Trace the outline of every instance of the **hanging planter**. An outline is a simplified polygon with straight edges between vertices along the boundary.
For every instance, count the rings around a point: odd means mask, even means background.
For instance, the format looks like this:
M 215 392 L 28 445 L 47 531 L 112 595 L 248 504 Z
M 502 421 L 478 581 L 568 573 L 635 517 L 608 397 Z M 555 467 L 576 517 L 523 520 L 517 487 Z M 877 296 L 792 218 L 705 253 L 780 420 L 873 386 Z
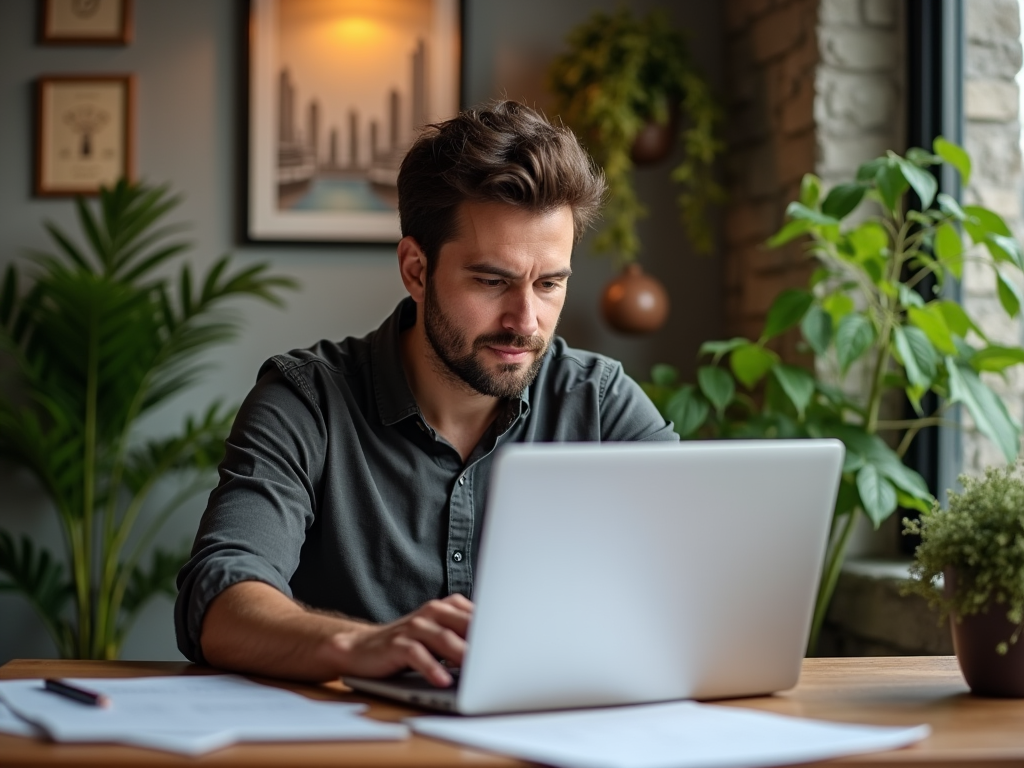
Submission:
M 568 50 L 554 61 L 548 75 L 563 119 L 580 136 L 604 172 L 608 187 L 603 226 L 595 240 L 595 250 L 613 252 L 620 264 L 629 265 L 641 251 L 635 223 L 648 212 L 634 192 L 633 166 L 655 164 L 671 156 L 677 137 L 682 145 L 682 160 L 669 174 L 681 187 L 678 202 L 685 233 L 697 251 L 710 252 L 714 241 L 707 206 L 725 197 L 714 177 L 714 160 L 724 147 L 719 135 L 721 112 L 711 95 L 709 86 L 691 62 L 684 37 L 670 26 L 666 13 L 658 11 L 638 20 L 626 8 L 614 14 L 598 13 L 572 31 L 567 39 Z M 618 331 L 626 328 L 611 317 L 645 318 L 642 322 L 628 323 L 630 333 L 644 333 L 661 326 L 667 317 L 668 303 L 664 288 L 642 273 L 625 272 L 608 286 L 602 302 L 604 316 Z M 627 311 L 618 296 L 621 290 L 623 296 L 645 296 L 654 306 Z M 623 285 L 642 278 L 645 289 L 627 292 Z
M 620 332 L 630 334 L 644 334 L 653 332 L 661 328 L 667 320 L 669 311 L 669 301 L 667 292 L 660 282 L 644 272 L 638 263 L 634 262 L 625 266 L 620 274 L 605 286 L 601 300 L 601 308 L 602 316 L 609 326 Z

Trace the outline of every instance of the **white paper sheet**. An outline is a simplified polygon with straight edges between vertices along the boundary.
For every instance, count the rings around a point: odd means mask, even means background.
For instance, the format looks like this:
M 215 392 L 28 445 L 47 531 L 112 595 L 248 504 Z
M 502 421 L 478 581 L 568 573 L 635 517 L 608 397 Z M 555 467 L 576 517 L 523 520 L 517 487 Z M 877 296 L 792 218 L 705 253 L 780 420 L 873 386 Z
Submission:
M 68 682 L 107 695 L 113 703 L 109 708 L 88 706 L 44 690 L 42 680 L 0 681 L 0 697 L 14 713 L 41 728 L 53 740 L 63 742 L 116 742 L 186 754 L 195 755 L 242 741 L 397 740 L 409 735 L 405 725 L 383 723 L 358 716 L 365 705 L 311 700 L 296 693 L 266 686 L 232 675 L 205 675 L 201 676 L 118 679 L 73 679 Z
M 31 737 L 41 737 L 45 735 L 43 731 L 27 722 L 16 715 L 0 701 L 0 733 L 12 735 Z
M 926 737 L 931 729 L 926 725 L 908 728 L 849 725 L 802 719 L 749 710 L 684 701 L 658 704 L 536 714 L 478 717 L 425 716 L 405 721 L 419 734 L 563 768 L 750 768 L 828 759 L 840 756 L 901 747 Z

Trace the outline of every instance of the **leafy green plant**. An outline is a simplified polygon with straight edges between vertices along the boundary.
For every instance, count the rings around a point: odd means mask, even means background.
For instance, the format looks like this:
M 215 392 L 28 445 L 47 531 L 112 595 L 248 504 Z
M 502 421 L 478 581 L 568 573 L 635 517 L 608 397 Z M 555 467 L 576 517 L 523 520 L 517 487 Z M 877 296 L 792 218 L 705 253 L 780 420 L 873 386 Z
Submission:
M 951 614 L 958 619 L 1000 606 L 1015 628 L 1006 641 L 998 643 L 996 651 L 1005 655 L 1010 644 L 1017 642 L 1024 624 L 1024 476 L 1019 465 L 1000 468 L 987 468 L 982 479 L 961 474 L 962 494 L 951 490 L 948 495 L 948 509 L 942 510 L 937 503 L 917 520 L 904 518 L 904 533 L 921 536 L 904 592 L 922 595 L 943 619 Z M 939 576 L 947 572 L 951 568 L 956 574 L 956 589 L 947 592 L 936 586 Z
M 801 237 L 807 238 L 807 253 L 818 265 L 807 288 L 782 291 L 770 307 L 761 337 L 755 340 L 740 338 L 704 343 L 696 384 L 680 383 L 673 368 L 657 366 L 645 389 L 683 438 L 836 437 L 845 443 L 847 452 L 830 541 L 814 614 L 810 644 L 813 650 L 840 571 L 849 536 L 862 512 L 876 527 L 900 506 L 927 512 L 934 502 L 923 479 L 901 461 L 918 432 L 925 427 L 949 423 L 944 418 L 951 405 L 964 404 L 980 431 L 999 447 L 1009 462 L 1017 456 L 1021 430 L 981 375 L 1000 374 L 1024 361 L 1024 348 L 991 343 L 976 321 L 960 305 L 942 295 L 942 287 L 950 280 L 960 279 L 965 262 L 976 261 L 991 272 L 1003 310 L 1011 317 L 1019 315 L 1022 300 L 1013 278 L 1024 266 L 1021 248 L 1000 216 L 983 207 L 961 206 L 949 195 L 940 194 L 929 167 L 946 162 L 957 169 L 965 186 L 971 169 L 969 156 L 958 146 L 938 137 L 931 153 L 915 147 L 903 157 L 891 152 L 861 165 L 853 181 L 838 185 L 823 196 L 820 180 L 810 174 L 804 177 L 799 198 L 786 209 L 790 220 L 767 244 L 775 248 Z M 768 343 L 798 327 L 804 349 L 816 356 L 816 373 L 784 362 Z M 914 418 L 886 418 L 882 407 L 888 395 L 905 393 L 916 413 Z M 927 391 L 938 395 L 939 407 L 927 413 L 923 405 Z M 937 283 L 929 296 L 915 291 L 930 275 Z M 912 189 L 923 210 L 909 210 L 904 199 Z M 961 228 L 977 248 L 965 251 Z M 868 385 L 855 387 L 855 377 L 863 375 Z
M 665 12 L 654 12 L 640 20 L 625 8 L 614 14 L 597 13 L 570 33 L 567 39 L 569 50 L 553 62 L 548 77 L 566 123 L 581 136 L 603 168 L 608 186 L 608 198 L 604 213 L 605 224 L 596 241 L 597 250 L 616 250 L 624 264 L 634 260 L 640 248 L 635 221 L 647 213 L 633 189 L 632 145 L 641 129 L 650 121 L 668 125 L 676 109 L 684 116 L 680 137 L 684 148 L 684 160 L 672 171 L 672 178 L 683 186 L 677 202 L 691 240 L 699 250 L 710 251 L 713 238 L 706 211 L 707 205 L 725 196 L 713 173 L 713 162 L 725 146 L 717 134 L 722 116 L 706 82 L 691 62 L 683 36 L 671 28 Z
M 63 657 L 115 659 L 134 617 L 150 598 L 161 592 L 174 595 L 174 576 L 188 554 L 157 546 L 146 568 L 141 561 L 167 520 L 187 499 L 208 487 L 234 413 L 216 402 L 197 418 L 189 417 L 179 435 L 145 441 L 136 438 L 134 428 L 140 417 L 191 386 L 206 367 L 198 358 L 205 350 L 234 338 L 238 326 L 223 304 L 236 297 L 250 296 L 280 305 L 279 291 L 296 285 L 291 279 L 267 274 L 268 266 L 259 264 L 231 272 L 228 256 L 219 259 L 200 281 L 185 263 L 174 280 L 161 274 L 189 245 L 173 238 L 180 227 L 162 222 L 179 200 L 166 190 L 122 182 L 101 192 L 97 212 L 79 197 L 76 210 L 86 245 L 77 244 L 54 224 L 46 224 L 57 253 L 33 253 L 32 285 L 26 288 L 17 266 L 9 265 L 0 288 L 0 350 L 15 373 L 0 396 L 0 456 L 31 470 L 51 500 L 63 529 L 66 563 L 23 536 L 18 543 L 8 531 L 0 531 L 0 590 L 20 592 L 35 606 Z M 135 530 L 142 508 L 159 480 L 174 475 L 178 489 L 139 531 Z

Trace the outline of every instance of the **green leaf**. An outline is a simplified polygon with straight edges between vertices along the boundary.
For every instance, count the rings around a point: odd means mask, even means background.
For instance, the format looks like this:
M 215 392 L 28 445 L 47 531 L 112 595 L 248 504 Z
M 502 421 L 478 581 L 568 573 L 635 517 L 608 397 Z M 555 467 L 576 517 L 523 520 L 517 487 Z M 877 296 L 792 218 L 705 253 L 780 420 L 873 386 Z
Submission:
M 794 219 L 785 224 L 781 229 L 765 243 L 770 248 L 775 248 L 789 242 L 813 229 L 815 225 L 814 222 L 804 219 Z
M 801 331 L 805 339 L 817 355 L 824 355 L 832 339 L 832 319 L 830 314 L 826 312 L 817 304 L 812 304 L 801 322 Z
M 938 164 L 942 162 L 942 158 L 935 154 L 928 152 L 921 148 L 917 147 L 912 147 L 906 151 L 906 159 L 917 166 L 924 167 Z
M 732 370 L 737 379 L 751 390 L 780 359 L 777 354 L 757 344 L 748 343 L 732 351 L 730 362 Z
M 678 381 L 679 375 L 677 369 L 671 365 L 663 364 L 657 364 L 652 367 L 651 374 L 652 381 L 655 385 L 669 387 L 674 386 Z
M 962 403 L 966 406 L 980 432 L 990 439 L 1002 452 L 1007 462 L 1015 461 L 1019 449 L 1020 429 L 1013 421 L 1000 398 L 982 381 L 978 373 L 972 368 L 958 362 L 951 357 L 947 357 L 946 364 L 950 382 L 950 401 Z
M 675 431 L 682 437 L 687 437 L 696 432 L 705 422 L 710 412 L 710 405 L 696 391 L 693 385 L 687 384 L 675 393 L 666 405 L 666 417 L 673 422 Z
M 838 360 L 841 371 L 846 372 L 852 363 L 861 357 L 872 345 L 876 336 L 875 330 L 869 319 L 863 314 L 854 312 L 845 316 L 840 322 L 837 329 L 835 342 Z
M 915 510 L 924 514 L 931 512 L 934 502 L 928 500 L 915 497 L 899 489 L 896 490 L 898 505 L 903 508 Z
M 833 326 L 837 326 L 845 316 L 854 311 L 855 307 L 853 299 L 845 293 L 837 292 L 826 296 L 821 301 L 821 305 L 829 314 L 832 320 Z
M 779 294 L 768 311 L 764 330 L 761 338 L 762 342 L 775 337 L 799 323 L 814 300 L 813 295 L 807 291 L 798 289 L 787 289 Z
M 888 157 L 880 157 L 868 161 L 859 166 L 856 173 L 856 181 L 861 182 L 870 182 L 876 179 L 879 170 L 890 165 Z
M 898 283 L 898 295 L 900 303 L 905 307 L 916 307 L 920 308 L 925 306 L 924 300 L 916 290 L 907 286 L 903 283 Z
M 1024 269 L 1024 260 L 1019 243 L 1013 237 L 990 233 L 985 238 L 985 244 L 990 253 L 996 261 L 1001 262 L 1005 261 L 1012 263 L 1020 269 Z
M 735 383 L 731 375 L 723 369 L 717 366 L 701 366 L 697 372 L 698 383 L 701 391 L 707 399 L 715 408 L 720 417 L 735 395 Z
M 909 381 L 914 387 L 926 388 L 930 386 L 936 375 L 939 359 L 931 343 L 923 332 L 917 328 L 911 326 L 907 327 L 895 326 L 894 331 L 894 340 L 896 349 L 901 359 Z
M 934 311 L 938 311 L 942 316 L 951 332 L 964 339 L 971 329 L 983 339 L 987 338 L 982 331 L 966 313 L 961 305 L 951 300 L 938 300 L 930 303 L 929 307 Z
M 897 209 L 900 200 L 908 187 L 907 182 L 898 165 L 894 163 L 886 163 L 879 166 L 875 178 L 876 186 L 882 202 L 888 210 L 893 211 Z
M 980 372 L 989 372 L 1002 373 L 1005 369 L 1024 362 L 1024 348 L 991 345 L 978 350 L 971 358 L 970 363 L 971 367 Z
M 807 173 L 802 177 L 799 196 L 799 202 L 808 208 L 812 209 L 817 208 L 820 199 L 821 187 L 820 179 L 815 174 Z
M 967 219 L 967 215 L 956 199 L 945 193 L 938 193 L 937 200 L 940 211 L 960 221 Z
M 928 209 L 932 204 L 938 189 L 937 179 L 928 171 L 902 158 L 897 157 L 896 161 L 903 176 L 913 189 L 920 200 L 922 210 Z
M 957 145 L 940 136 L 933 141 L 933 151 L 944 160 L 957 169 L 960 175 L 962 187 L 966 187 L 969 183 L 971 172 L 971 162 L 968 153 Z
M 834 437 L 843 441 L 848 452 L 863 457 L 866 463 L 873 464 L 880 474 L 894 484 L 898 488 L 916 497 L 930 501 L 932 497 L 924 480 L 918 473 L 906 466 L 895 452 L 878 435 L 866 433 L 863 428 L 852 424 L 838 423 L 819 424 L 812 432 L 813 437 Z
M 805 370 L 799 367 L 782 364 L 774 367 L 772 372 L 784 392 L 797 410 L 799 419 L 803 420 L 805 411 L 813 396 L 815 389 L 815 378 Z
M 866 186 L 862 184 L 840 184 L 833 188 L 822 203 L 822 214 L 841 220 L 855 210 L 862 200 L 867 190 Z
M 725 354 L 727 354 L 740 347 L 750 343 L 749 340 L 741 337 L 735 337 L 728 340 L 720 340 L 704 342 L 699 349 L 698 356 L 703 356 L 709 354 L 713 355 L 713 359 L 716 364 Z
M 960 234 L 950 223 L 946 222 L 939 226 L 935 233 L 933 247 L 935 255 L 943 265 L 947 267 L 958 280 L 962 277 L 963 257 L 963 244 Z
M 983 243 L 989 233 L 1000 235 L 1007 237 L 1012 237 L 1012 233 L 1002 218 L 994 212 L 985 207 L 969 205 L 962 208 L 967 217 L 962 224 L 975 243 Z
M 1009 317 L 1013 318 L 1017 316 L 1020 310 L 1023 298 L 1020 289 L 1014 281 L 1008 279 L 998 270 L 996 270 L 997 282 L 997 290 L 999 301 Z
M 921 330 L 936 349 L 944 355 L 956 355 L 956 347 L 943 315 L 931 306 L 922 308 L 911 307 L 907 309 L 908 318 L 912 324 Z
M 823 225 L 836 225 L 840 222 L 833 217 L 825 215 L 796 201 L 790 203 L 786 210 L 786 214 L 793 219 L 800 220 L 806 220 L 814 224 Z
M 897 504 L 897 496 L 895 487 L 879 473 L 878 469 L 872 464 L 866 464 L 857 472 L 856 483 L 858 492 L 865 511 L 876 528 L 895 511 Z

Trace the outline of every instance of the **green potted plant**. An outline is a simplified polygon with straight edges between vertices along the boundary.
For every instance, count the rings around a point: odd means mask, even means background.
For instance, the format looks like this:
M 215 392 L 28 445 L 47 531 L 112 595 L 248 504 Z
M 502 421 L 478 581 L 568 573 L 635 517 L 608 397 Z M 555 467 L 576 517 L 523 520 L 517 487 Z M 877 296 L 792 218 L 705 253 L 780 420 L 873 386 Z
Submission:
M 961 206 L 950 196 L 937 193 L 937 181 L 928 168 L 945 162 L 956 168 L 965 187 L 972 169 L 968 155 L 959 147 L 939 137 L 930 152 L 915 147 L 902 156 L 892 152 L 861 165 L 853 179 L 824 193 L 819 179 L 809 173 L 803 180 L 799 199 L 786 209 L 790 220 L 767 244 L 774 248 L 801 238 L 816 266 L 806 287 L 782 291 L 769 309 L 763 331 L 758 339 L 736 338 L 702 344 L 696 383 L 680 382 L 674 368 L 658 365 L 645 389 L 683 438 L 837 437 L 846 444 L 847 454 L 834 516 L 833 531 L 814 612 L 809 650 L 815 647 L 855 523 L 864 514 L 877 527 L 900 506 L 928 513 L 934 500 L 921 476 L 903 464 L 903 457 L 921 428 L 950 423 L 945 416 L 953 404 L 963 404 L 982 434 L 994 442 L 1010 462 L 1017 457 L 1021 430 L 982 375 L 1001 373 L 1024 362 L 1024 348 L 991 342 L 973 317 L 941 292 L 942 285 L 960 278 L 965 263 L 973 260 L 989 271 L 1004 311 L 1011 317 L 1019 315 L 1022 301 L 1015 280 L 1024 266 L 1021 248 L 1000 216 L 982 206 Z M 813 370 L 784 362 L 771 346 L 783 333 L 798 333 L 801 347 L 816 358 Z M 883 403 L 905 395 L 917 413 L 911 418 L 888 415 Z M 936 280 L 936 289 L 922 294 L 915 290 L 929 276 Z M 912 189 L 923 210 L 910 209 L 905 198 Z M 939 406 L 927 412 L 925 393 L 936 393 Z M 852 376 L 867 380 L 867 387 L 857 387 Z M 966 249 L 961 229 L 975 247 Z
M 664 11 L 637 18 L 624 8 L 615 14 L 597 13 L 567 36 L 568 50 L 553 61 L 548 77 L 563 119 L 579 135 L 604 170 L 609 190 L 603 226 L 594 244 L 597 251 L 613 251 L 628 274 L 639 275 L 639 265 L 633 265 L 641 247 L 635 224 L 646 212 L 633 187 L 633 167 L 638 162 L 655 162 L 668 154 L 677 130 L 683 146 L 683 159 L 670 175 L 681 187 L 678 202 L 686 232 L 699 251 L 710 251 L 713 243 L 712 228 L 707 215 L 707 204 L 724 198 L 722 189 L 714 177 L 714 160 L 725 147 L 718 134 L 722 113 L 711 95 L 710 88 L 691 61 L 683 35 L 672 28 Z M 606 317 L 612 319 L 615 304 L 636 292 L 640 306 L 650 305 L 649 311 L 641 309 L 637 327 L 622 330 L 651 331 L 667 313 L 667 300 L 661 287 L 641 286 L 638 293 L 625 286 L 605 301 Z
M 921 544 L 917 546 L 905 592 L 923 595 L 942 617 L 949 617 L 958 663 L 972 691 L 978 695 L 1024 697 L 1024 646 L 1018 642 L 1024 622 L 1024 476 L 1020 465 L 986 469 L 983 477 L 960 476 L 963 492 L 949 491 L 947 510 L 936 505 L 918 519 L 904 519 L 904 533 L 921 536 Z
M 63 658 L 115 659 L 132 621 L 148 600 L 160 592 L 175 595 L 174 576 L 188 555 L 188 548 L 155 547 L 162 525 L 190 497 L 209 488 L 234 411 L 216 402 L 196 417 L 189 417 L 178 434 L 144 441 L 134 431 L 139 418 L 191 387 L 207 366 L 199 360 L 205 351 L 236 336 L 236 319 L 224 307 L 236 297 L 254 297 L 280 305 L 279 289 L 295 287 L 292 279 L 268 274 L 268 265 L 254 264 L 232 272 L 228 256 L 220 259 L 197 281 L 186 263 L 173 276 L 168 269 L 189 245 L 169 238 L 180 226 L 164 225 L 164 218 L 179 201 L 164 189 L 121 182 L 101 190 L 97 212 L 79 197 L 76 208 L 85 242 L 76 242 L 54 224 L 46 224 L 56 252 L 34 254 L 30 285 L 24 285 L 19 268 L 9 265 L 0 288 L 0 354 L 10 378 L 0 394 L 0 457 L 31 470 L 53 504 L 64 534 L 65 558 L 58 558 L 23 535 L 19 540 L 0 528 L 0 590 L 21 592 L 37 610 Z M 140 513 L 156 484 L 168 476 L 177 480 L 176 492 L 140 526 Z

